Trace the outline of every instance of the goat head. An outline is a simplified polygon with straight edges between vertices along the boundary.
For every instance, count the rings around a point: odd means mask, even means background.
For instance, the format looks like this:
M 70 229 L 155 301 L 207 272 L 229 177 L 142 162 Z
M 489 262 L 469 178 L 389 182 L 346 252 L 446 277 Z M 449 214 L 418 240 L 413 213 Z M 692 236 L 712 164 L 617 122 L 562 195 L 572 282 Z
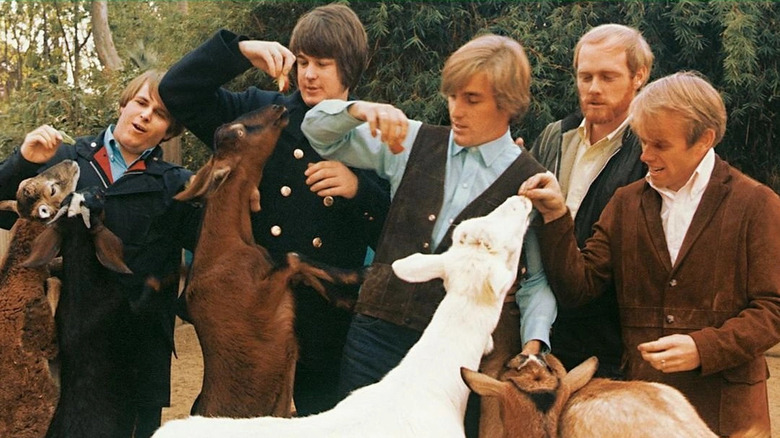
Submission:
M 463 275 L 485 278 L 489 287 L 481 289 L 497 296 L 505 292 L 513 284 L 516 277 L 522 245 L 532 207 L 531 202 L 524 196 L 512 196 L 487 215 L 466 220 L 457 225 L 453 233 L 453 243 L 449 250 L 442 254 L 423 254 L 417 253 L 393 262 L 392 267 L 398 277 L 409 282 L 422 282 L 441 277 L 445 282 L 445 289 L 449 291 L 456 289 L 448 286 L 449 281 L 463 281 Z M 491 263 L 478 264 L 482 269 L 486 269 L 490 272 L 468 273 L 476 266 L 470 261 L 475 257 L 484 257 L 494 259 Z
M 220 126 L 215 133 L 214 140 L 215 153 L 193 178 L 186 189 L 173 198 L 182 201 L 196 200 L 206 197 L 212 193 L 232 174 L 239 171 L 239 169 L 256 179 L 255 186 L 259 184 L 265 163 L 273 152 L 282 130 L 288 125 L 288 114 L 284 106 L 278 105 L 269 105 L 246 114 L 232 122 Z M 250 209 L 255 212 L 260 210 L 260 191 L 255 187 L 250 200 Z
M 76 193 L 71 199 L 70 203 L 61 207 L 51 226 L 42 232 L 36 239 L 29 257 L 21 266 L 28 267 L 37 267 L 49 263 L 58 254 L 62 244 L 63 218 L 73 218 L 80 215 L 93 237 L 96 255 L 99 262 L 105 267 L 115 272 L 126 274 L 132 273 L 123 260 L 123 245 L 121 241 L 116 235 L 103 225 L 99 215 L 90 215 L 89 210 L 83 203 L 83 197 Z
M 80 170 L 76 162 L 69 160 L 64 160 L 45 170 L 38 175 L 24 180 L 19 184 L 15 201 L 3 201 L 0 205 L 0 209 L 15 211 L 22 218 L 38 220 L 49 220 L 58 209 L 65 198 L 75 190 L 80 174 Z

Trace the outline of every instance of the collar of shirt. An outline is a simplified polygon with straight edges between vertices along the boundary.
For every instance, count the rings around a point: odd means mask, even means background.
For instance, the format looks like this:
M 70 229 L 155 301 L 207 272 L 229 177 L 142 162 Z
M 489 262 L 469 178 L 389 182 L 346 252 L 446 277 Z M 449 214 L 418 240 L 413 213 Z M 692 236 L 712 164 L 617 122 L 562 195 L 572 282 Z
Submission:
M 449 153 L 451 157 L 459 156 L 462 153 L 469 153 L 470 151 L 479 155 L 484 166 L 489 167 L 493 165 L 499 157 L 503 155 L 506 151 L 506 147 L 507 143 L 514 144 L 511 137 L 511 133 L 508 129 L 505 134 L 494 140 L 477 146 L 467 147 L 463 147 L 456 144 L 451 133 L 450 136 Z M 521 151 L 522 149 L 518 147 L 516 148 Z
M 523 150 L 512 141 L 511 133 L 508 129 L 505 134 L 494 140 L 481 145 L 464 148 L 456 144 L 450 134 L 444 189 L 444 196 L 443 203 L 435 222 L 432 235 L 434 248 L 440 243 L 450 226 L 465 207 L 485 191 L 514 161 Z
M 715 163 L 715 155 L 714 151 L 711 147 L 682 188 L 676 191 L 666 188 L 657 187 L 652 181 L 648 173 L 645 177 L 650 186 L 654 189 L 664 198 L 668 198 L 673 200 L 682 196 L 686 196 L 689 198 L 700 198 L 710 179 Z
M 596 144 L 603 142 L 601 141 L 611 142 L 617 135 L 622 135 L 625 130 L 629 124 L 631 119 L 630 114 L 617 128 L 610 133 L 604 138 L 598 141 Z M 587 127 L 587 123 L 585 118 L 583 118 L 577 130 L 581 142 L 587 146 L 591 146 L 589 134 Z
M 105 132 L 104 143 L 111 167 L 112 177 L 113 181 L 115 181 L 121 177 L 132 165 L 138 161 L 146 159 L 152 152 L 154 147 L 148 149 L 143 152 L 131 163 L 126 163 L 121 153 L 121 146 L 113 135 L 113 130 L 115 129 L 115 125 L 111 124 Z
M 669 189 L 656 187 L 647 175 L 646 178 L 651 187 L 661 195 L 662 203 L 660 215 L 672 266 L 676 263 L 683 241 L 709 181 L 715 164 L 714 150 L 710 149 L 705 155 L 684 186 L 675 191 Z
M 595 143 L 590 145 L 589 134 L 586 129 L 587 124 L 584 118 L 577 130 L 577 136 L 571 136 L 570 147 L 575 148 L 576 154 L 569 170 L 568 178 L 562 187 L 566 198 L 566 204 L 569 208 L 572 217 L 576 217 L 578 210 L 592 183 L 604 168 L 609 160 L 620 148 L 622 144 L 622 135 L 628 127 L 629 120 L 628 118 L 609 134 Z

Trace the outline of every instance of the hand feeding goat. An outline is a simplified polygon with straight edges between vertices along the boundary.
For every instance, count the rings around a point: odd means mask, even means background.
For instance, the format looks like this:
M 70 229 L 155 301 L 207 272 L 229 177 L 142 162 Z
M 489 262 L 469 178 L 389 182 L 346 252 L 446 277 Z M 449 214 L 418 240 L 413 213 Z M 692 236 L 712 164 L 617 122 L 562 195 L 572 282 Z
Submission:
M 15 201 L 2 201 L 2 208 L 12 209 L 20 216 L 11 230 L 12 239 L 0 271 L 0 374 L 4 383 L 0 387 L 0 436 L 22 438 L 40 437 L 44 435 L 54 412 L 59 393 L 54 375 L 50 371 L 50 362 L 56 358 L 57 349 L 53 313 L 53 308 L 47 301 L 47 294 L 54 295 L 54 291 L 46 290 L 49 271 L 47 265 L 34 268 L 23 267 L 22 262 L 29 255 L 34 240 L 45 228 L 44 222 L 51 219 L 65 197 L 74 190 L 79 176 L 79 167 L 74 161 L 66 160 L 33 177 L 20 182 Z
M 196 410 L 200 415 L 246 417 L 269 415 L 289 417 L 291 412 L 293 382 L 298 351 L 294 331 L 294 302 L 290 286 L 293 281 L 305 281 L 329 299 L 319 279 L 342 283 L 358 283 L 359 275 L 318 268 L 301 261 L 296 254 L 289 253 L 286 266 L 275 266 L 266 250 L 254 242 L 249 212 L 260 210 L 259 186 L 264 165 L 275 148 L 277 140 L 288 121 L 285 108 L 278 105 L 269 105 L 222 126 L 215 132 L 215 155 L 198 172 L 189 187 L 174 198 L 183 201 L 198 199 L 206 202 L 203 222 L 195 252 L 186 294 L 187 311 L 197 333 L 203 353 L 204 367 L 203 383 Z
M 541 437 L 582 438 L 600 437 L 607 438 L 652 438 L 661 436 L 676 438 L 716 438 L 715 434 L 707 427 L 694 408 L 680 392 L 668 385 L 641 381 L 615 381 L 601 378 L 591 379 L 598 365 L 596 357 L 590 358 L 567 373 L 558 359 L 549 355 L 519 355 L 510 360 L 505 371 L 499 380 L 466 368 L 462 370 L 463 379 L 472 390 L 484 397 L 497 397 L 500 403 L 502 420 L 506 437 L 521 436 L 531 438 Z
M 69 204 L 62 207 L 48 228 L 36 239 L 30 256 L 24 265 L 33 267 L 46 265 L 60 251 L 62 255 L 62 290 L 55 318 L 61 363 L 61 384 L 60 399 L 46 437 L 132 437 L 133 396 L 126 382 L 131 377 L 130 355 L 129 304 L 117 285 L 114 272 L 128 274 L 129 270 L 122 260 L 123 253 L 121 241 L 102 224 L 98 214 L 85 206 L 83 194 L 75 193 Z
M 446 253 L 434 255 L 415 254 L 392 263 L 395 274 L 406 281 L 421 282 L 442 277 L 447 292 L 422 336 L 397 367 L 390 371 L 380 382 L 356 390 L 330 411 L 307 417 L 287 419 L 270 417 L 246 419 L 192 417 L 188 419 L 168 422 L 155 434 L 155 438 L 229 436 L 234 438 L 266 436 L 271 437 L 417 437 L 426 436 L 455 437 L 464 435 L 463 420 L 469 391 L 460 378 L 460 367 L 477 367 L 484 353 L 492 347 L 491 334 L 496 326 L 505 296 L 514 283 L 531 205 L 526 198 L 513 196 L 487 216 L 465 220 L 454 229 L 452 246 Z

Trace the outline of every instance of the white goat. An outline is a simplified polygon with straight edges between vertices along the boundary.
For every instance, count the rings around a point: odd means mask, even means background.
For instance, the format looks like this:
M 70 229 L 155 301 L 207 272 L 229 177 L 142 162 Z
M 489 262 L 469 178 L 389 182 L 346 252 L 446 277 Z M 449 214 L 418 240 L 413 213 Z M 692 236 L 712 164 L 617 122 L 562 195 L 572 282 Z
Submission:
M 437 255 L 414 254 L 393 263 L 394 273 L 406 281 L 421 282 L 441 277 L 447 292 L 425 331 L 398 366 L 392 370 L 378 383 L 356 390 L 330 411 L 307 417 L 289 419 L 268 417 L 244 419 L 194 417 L 168 422 L 155 434 L 155 438 L 182 437 L 301 437 L 306 436 L 329 437 L 456 437 L 464 435 L 463 420 L 469 390 L 460 378 L 460 367 L 477 367 L 483 354 L 492 348 L 491 334 L 496 326 L 506 293 L 515 281 L 522 244 L 532 206 L 526 197 L 513 196 L 486 216 L 467 220 L 457 226 L 453 234 L 453 245 L 447 252 Z
M 640 381 L 615 381 L 601 378 L 590 380 L 599 364 L 594 356 L 567 373 L 558 359 L 550 354 L 545 356 L 519 355 L 509 361 L 506 370 L 499 380 L 467 369 L 462 370 L 463 378 L 471 389 L 484 397 L 495 397 L 499 400 L 505 437 L 545 438 L 550 437 L 573 438 L 653 438 L 661 436 L 675 438 L 716 438 L 685 397 L 673 387 L 664 384 Z

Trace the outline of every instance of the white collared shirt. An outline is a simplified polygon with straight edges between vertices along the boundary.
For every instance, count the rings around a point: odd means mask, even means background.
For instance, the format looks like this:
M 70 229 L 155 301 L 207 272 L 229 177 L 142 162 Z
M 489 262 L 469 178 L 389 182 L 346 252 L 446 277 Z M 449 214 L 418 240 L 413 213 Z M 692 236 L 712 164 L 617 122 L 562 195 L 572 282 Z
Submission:
M 655 186 L 648 175 L 645 179 L 662 197 L 661 217 L 667 245 L 673 266 L 676 262 L 682 243 L 710 179 L 715 165 L 715 153 L 711 147 L 701 161 L 685 185 L 676 191 Z
M 612 132 L 592 145 L 589 138 L 590 134 L 587 130 L 586 119 L 583 119 L 573 140 L 577 142 L 577 151 L 569 179 L 568 190 L 566 194 L 566 204 L 574 218 L 581 204 L 591 185 L 604 167 L 609 159 L 620 148 L 622 135 L 629 123 L 630 116 Z

